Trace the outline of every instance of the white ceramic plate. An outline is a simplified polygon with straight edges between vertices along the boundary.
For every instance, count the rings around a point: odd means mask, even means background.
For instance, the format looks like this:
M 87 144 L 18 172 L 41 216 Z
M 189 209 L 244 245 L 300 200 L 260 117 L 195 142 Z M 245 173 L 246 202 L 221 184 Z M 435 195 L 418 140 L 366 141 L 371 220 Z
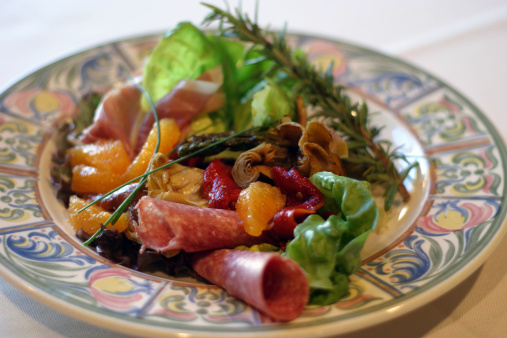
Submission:
M 407 206 L 399 205 L 389 217 L 386 226 L 370 237 L 363 252 L 365 263 L 352 279 L 349 295 L 336 304 L 322 307 L 308 307 L 299 319 L 287 324 L 272 323 L 256 311 L 214 286 L 147 275 L 114 265 L 82 246 L 68 229 L 65 210 L 55 197 L 49 178 L 49 165 L 55 145 L 51 138 L 53 125 L 62 117 L 72 113 L 77 102 L 89 91 L 106 88 L 114 82 L 121 66 L 136 72 L 160 36 L 146 36 L 103 45 L 66 58 L 37 71 L 0 93 L 0 272 L 4 278 L 29 295 L 63 312 L 93 324 L 136 335 L 176 335 L 180 333 L 214 336 L 274 336 L 287 335 L 298 336 L 338 334 L 369 326 L 387 320 L 423 305 L 449 290 L 469 275 L 482 264 L 504 233 L 506 149 L 490 122 L 468 100 L 436 78 L 406 63 L 354 45 L 307 36 L 291 35 L 290 43 L 306 50 L 315 63 L 335 62 L 334 72 L 337 80 L 350 87 L 351 96 L 367 100 L 371 111 L 380 112 L 373 117 L 373 124 L 386 125 L 383 135 L 399 145 L 408 156 L 419 161 L 421 167 L 408 181 L 413 197 Z

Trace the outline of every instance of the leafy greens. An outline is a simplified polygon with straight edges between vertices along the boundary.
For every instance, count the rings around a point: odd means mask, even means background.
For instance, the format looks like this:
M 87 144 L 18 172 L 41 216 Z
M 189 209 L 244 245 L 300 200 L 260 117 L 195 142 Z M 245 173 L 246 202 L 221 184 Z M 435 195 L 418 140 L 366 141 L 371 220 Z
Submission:
M 294 231 L 294 239 L 288 244 L 284 255 L 296 261 L 305 270 L 310 286 L 310 304 L 323 305 L 331 304 L 339 300 L 348 290 L 348 280 L 347 276 L 353 274 L 361 265 L 360 252 L 369 234 L 376 224 L 378 216 L 378 209 L 368 189 L 368 183 L 333 174 L 329 172 L 320 172 L 314 175 L 309 179 L 325 195 L 326 205 L 318 211 L 325 214 L 332 213 L 326 220 L 321 216 L 316 214 L 310 216 L 296 227 Z
M 182 22 L 174 30 L 167 32 L 157 45 L 150 56 L 148 61 L 145 66 L 143 74 L 143 86 L 149 94 L 154 102 L 156 102 L 173 89 L 181 80 L 188 79 L 195 79 L 208 70 L 215 68 L 221 64 L 221 58 L 215 47 L 206 37 L 203 32 L 188 22 Z M 142 103 L 142 107 L 146 111 L 150 110 L 149 101 L 143 96 Z

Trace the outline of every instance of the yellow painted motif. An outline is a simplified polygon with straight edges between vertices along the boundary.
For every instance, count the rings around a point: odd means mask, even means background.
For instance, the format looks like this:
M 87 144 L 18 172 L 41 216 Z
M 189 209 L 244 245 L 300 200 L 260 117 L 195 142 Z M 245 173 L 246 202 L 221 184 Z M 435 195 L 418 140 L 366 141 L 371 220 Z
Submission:
M 435 114 L 439 112 L 448 112 L 448 108 L 445 106 L 437 102 L 432 102 L 428 103 L 425 103 L 416 107 L 415 112 L 417 117 L 418 116 L 422 116 L 431 114 Z
M 455 210 L 450 210 L 443 213 L 438 214 L 435 218 L 435 222 L 440 226 L 447 229 L 451 230 L 455 230 L 459 229 L 465 224 L 466 220 L 466 219 L 463 215 L 463 214 Z
M 20 223 L 29 220 L 31 216 L 29 212 L 23 212 L 22 216 L 15 215 L 18 217 L 13 217 L 14 211 L 15 210 L 21 210 L 19 209 L 9 209 L 5 208 L 7 209 L 0 209 L 0 218 L 2 221 L 9 222 Z
M 473 184 L 471 183 L 466 183 L 467 191 L 460 191 L 456 190 L 453 186 L 450 190 L 453 195 L 469 195 L 476 192 L 476 191 L 481 189 L 485 184 L 486 183 L 485 179 L 481 177 L 482 178 L 479 178 L 477 182 Z
M 460 164 L 464 166 L 465 167 L 470 165 L 474 165 L 479 168 L 483 168 L 484 167 L 484 163 L 482 159 L 478 157 L 474 156 L 470 156 L 460 161 Z
M 329 54 L 323 54 L 321 55 L 312 57 L 311 63 L 316 66 L 317 69 L 320 69 L 326 71 L 329 66 L 330 63 L 333 62 L 333 74 L 337 73 L 343 66 L 344 68 L 345 60 L 345 59 L 337 55 Z
M 98 280 L 93 283 L 93 287 L 109 293 L 114 293 L 127 292 L 133 290 L 135 286 L 131 281 L 125 278 L 116 276 L 111 276 L 109 277 L 105 277 Z
M 37 110 L 42 113 L 47 113 L 54 112 L 58 110 L 60 106 L 60 102 L 57 96 L 51 92 L 47 91 L 42 91 L 37 94 L 33 100 L 34 105 Z

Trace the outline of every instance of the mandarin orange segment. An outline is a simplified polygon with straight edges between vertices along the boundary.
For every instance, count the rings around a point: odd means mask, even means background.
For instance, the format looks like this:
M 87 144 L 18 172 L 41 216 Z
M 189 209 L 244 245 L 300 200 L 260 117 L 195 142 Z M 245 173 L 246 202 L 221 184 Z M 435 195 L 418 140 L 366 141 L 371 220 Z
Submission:
M 146 142 L 139 153 L 127 170 L 125 174 L 124 180 L 127 181 L 143 174 L 146 170 L 149 164 L 149 162 L 154 153 L 157 141 L 157 130 L 156 125 L 154 125 L 148 137 Z M 180 136 L 180 131 L 175 121 L 172 119 L 165 118 L 160 120 L 160 124 L 161 140 L 159 150 L 160 153 L 167 154 L 178 143 Z
M 122 176 L 115 175 L 111 172 L 106 170 L 100 170 L 90 166 L 82 165 L 78 165 L 72 168 L 72 177 L 71 189 L 76 192 L 81 193 L 106 193 L 122 184 Z
M 74 230 L 83 229 L 83 231 L 91 235 L 95 233 L 100 228 L 101 224 L 105 223 L 112 214 L 95 205 L 91 206 L 80 213 L 77 212 L 90 203 L 89 202 L 74 195 L 70 198 L 68 210 L 70 223 Z M 128 215 L 123 213 L 115 224 L 109 224 L 106 228 L 114 228 L 121 232 L 125 230 L 129 225 L 129 219 Z
M 240 218 L 243 222 L 245 231 L 252 236 L 257 236 L 261 235 L 262 231 L 268 228 L 268 224 L 270 220 L 276 213 L 279 210 L 285 206 L 285 197 L 278 188 L 262 182 L 253 182 L 245 189 L 240 194 L 236 206 L 236 210 Z
M 110 171 L 115 174 L 120 175 L 126 171 L 131 162 L 122 142 L 118 140 L 100 140 L 92 144 L 79 145 L 69 149 L 68 153 L 72 156 L 71 161 L 71 166 L 82 165 L 92 166 L 98 169 Z
M 156 125 L 154 125 L 145 144 L 136 158 L 131 163 L 121 141 L 101 140 L 92 144 L 75 146 L 69 150 L 69 154 L 72 156 L 71 163 L 73 173 L 71 186 L 72 190 L 78 193 L 106 193 L 124 183 L 143 174 L 146 170 L 157 143 L 157 130 Z M 159 152 L 168 153 L 177 143 L 180 137 L 180 132 L 178 127 L 173 119 L 162 119 L 160 122 L 161 140 Z

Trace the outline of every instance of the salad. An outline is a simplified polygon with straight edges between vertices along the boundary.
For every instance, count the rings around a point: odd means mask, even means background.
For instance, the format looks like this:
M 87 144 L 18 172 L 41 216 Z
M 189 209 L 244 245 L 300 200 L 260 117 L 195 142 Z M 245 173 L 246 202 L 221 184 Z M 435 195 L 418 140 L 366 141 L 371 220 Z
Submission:
M 360 252 L 369 234 L 377 224 L 379 210 L 370 192 L 372 184 L 384 187 L 384 209 L 388 211 L 397 193 L 406 201 L 410 197 L 402 182 L 416 162 L 399 172 L 394 162 L 405 159 L 385 141 L 377 140 L 381 129 L 370 126 L 367 104 L 353 103 L 332 77 L 332 63 L 326 72 L 310 64 L 303 52 L 289 48 L 283 31 L 277 34 L 266 32 L 240 12 L 235 15 L 209 5 L 211 12 L 204 22 L 222 21 L 218 33 L 208 33 L 185 21 L 163 37 L 150 55 L 140 77 L 123 79 L 107 91 L 84 97 L 72 122 L 61 126 L 60 148 L 54 157 L 53 181 L 68 210 L 70 223 L 79 238 L 113 262 L 142 271 L 162 271 L 170 275 L 188 274 L 218 285 L 276 321 L 289 321 L 298 317 L 307 304 L 322 305 L 335 303 L 348 292 L 348 279 L 361 265 Z

